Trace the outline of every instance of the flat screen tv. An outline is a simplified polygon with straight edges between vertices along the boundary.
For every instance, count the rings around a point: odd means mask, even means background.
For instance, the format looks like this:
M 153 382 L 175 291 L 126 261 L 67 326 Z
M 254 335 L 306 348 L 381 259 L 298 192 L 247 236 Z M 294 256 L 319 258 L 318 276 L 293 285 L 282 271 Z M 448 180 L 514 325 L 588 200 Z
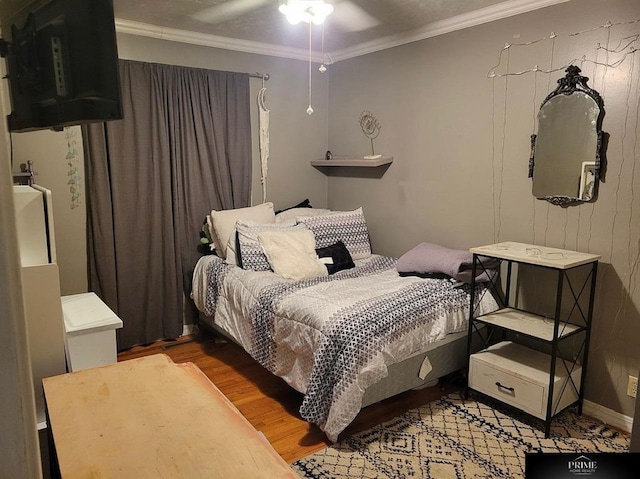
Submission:
M 9 42 L 3 41 L 2 54 L 6 59 L 12 107 L 12 112 L 8 117 L 8 130 L 14 132 L 48 129 L 59 130 L 66 126 L 120 119 L 122 115 L 117 65 L 118 61 L 112 0 L 51 0 L 29 14 L 23 24 L 11 26 L 12 37 Z

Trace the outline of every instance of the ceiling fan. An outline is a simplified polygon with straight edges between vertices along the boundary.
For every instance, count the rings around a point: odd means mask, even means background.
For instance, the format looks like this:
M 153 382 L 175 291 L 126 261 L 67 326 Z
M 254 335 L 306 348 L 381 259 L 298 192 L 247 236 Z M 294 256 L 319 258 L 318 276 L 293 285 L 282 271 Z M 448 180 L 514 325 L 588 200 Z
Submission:
M 334 0 L 330 2 L 301 0 L 281 0 L 277 2 L 273 0 L 227 0 L 204 9 L 192 15 L 194 19 L 206 23 L 217 24 L 240 17 L 258 8 L 271 4 L 279 3 L 281 12 L 285 13 L 288 8 L 302 7 L 302 11 L 309 11 L 321 4 L 328 5 L 333 7 L 329 20 L 344 32 L 357 32 L 372 28 L 380 24 L 379 20 L 354 3 L 349 0 Z

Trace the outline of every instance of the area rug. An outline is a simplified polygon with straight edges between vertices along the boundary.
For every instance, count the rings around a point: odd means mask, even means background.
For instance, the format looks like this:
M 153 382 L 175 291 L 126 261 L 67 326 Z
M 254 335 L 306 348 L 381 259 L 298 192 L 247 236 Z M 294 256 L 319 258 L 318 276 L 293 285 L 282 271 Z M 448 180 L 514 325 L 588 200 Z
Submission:
M 400 417 L 348 438 L 334 445 L 295 462 L 291 466 L 301 477 L 317 479 L 362 478 L 380 479 L 389 478 L 441 479 L 490 478 L 524 478 L 525 452 L 628 452 L 630 439 L 629 435 L 608 427 L 599 421 L 578 414 L 571 408 L 553 419 L 550 439 L 543 438 L 542 422 L 503 408 L 497 403 L 461 399 L 460 395 L 452 395 L 406 413 Z

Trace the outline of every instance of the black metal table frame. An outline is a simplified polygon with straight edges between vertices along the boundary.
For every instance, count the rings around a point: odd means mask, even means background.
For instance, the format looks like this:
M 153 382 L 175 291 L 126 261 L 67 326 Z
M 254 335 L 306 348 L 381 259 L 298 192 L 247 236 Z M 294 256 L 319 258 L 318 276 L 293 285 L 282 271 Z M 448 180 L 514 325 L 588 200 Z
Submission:
M 583 332 L 585 337 L 569 369 L 565 361 L 561 361 L 568 373 L 568 379 L 563 385 L 563 390 L 558 397 L 558 403 L 567 385 L 571 384 L 579 399 L 562 409 L 578 404 L 577 413 L 581 415 L 583 406 L 585 382 L 596 284 L 598 260 L 565 269 L 561 269 L 514 259 L 497 258 L 488 254 L 473 253 L 473 260 L 467 346 L 467 368 L 472 354 L 472 334 L 474 330 L 483 339 L 485 348 L 491 345 L 494 333 L 500 330 L 505 336 L 508 331 L 551 345 L 551 357 L 547 406 L 544 432 L 547 439 L 550 435 L 551 421 L 562 410 L 556 410 L 559 404 L 553 405 L 554 382 L 559 342 Z M 491 293 L 502 308 L 508 308 L 511 295 L 512 271 L 513 263 L 524 264 L 557 272 L 553 339 L 547 340 L 526 334 L 518 330 L 485 322 L 485 336 L 478 327 L 476 323 L 483 323 L 482 317 L 476 318 L 476 312 L 483 294 Z M 590 270 L 577 294 L 567 273 L 573 269 L 591 266 Z M 584 324 L 574 331 L 563 336 L 559 337 L 560 325 L 566 326 L 577 307 Z M 565 320 L 561 320 L 563 292 L 565 280 L 569 288 L 574 302 Z M 488 285 L 477 302 L 475 299 L 476 283 L 475 279 L 478 273 L 484 272 L 489 278 Z M 484 265 L 481 258 L 499 259 L 498 274 L 491 275 L 489 270 Z M 580 388 L 576 387 L 571 374 L 578 363 L 582 365 Z M 580 299 L 590 281 L 588 307 L 586 315 L 580 304 Z M 507 263 L 507 274 L 504 293 L 501 293 L 501 279 L 500 272 L 503 261 Z M 469 388 L 468 379 L 463 395 L 468 398 Z M 526 311 L 518 308 L 511 307 L 516 310 Z

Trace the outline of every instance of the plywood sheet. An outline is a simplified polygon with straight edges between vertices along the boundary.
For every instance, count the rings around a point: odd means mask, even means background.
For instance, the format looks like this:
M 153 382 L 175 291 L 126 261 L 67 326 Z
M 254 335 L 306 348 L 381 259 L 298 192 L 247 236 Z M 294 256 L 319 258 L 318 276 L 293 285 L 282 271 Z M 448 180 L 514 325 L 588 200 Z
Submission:
M 296 477 L 286 463 L 197 367 L 191 363 L 175 364 L 164 354 L 147 357 L 45 379 L 44 384 L 48 410 L 62 477 L 66 479 L 83 478 L 267 478 Z

